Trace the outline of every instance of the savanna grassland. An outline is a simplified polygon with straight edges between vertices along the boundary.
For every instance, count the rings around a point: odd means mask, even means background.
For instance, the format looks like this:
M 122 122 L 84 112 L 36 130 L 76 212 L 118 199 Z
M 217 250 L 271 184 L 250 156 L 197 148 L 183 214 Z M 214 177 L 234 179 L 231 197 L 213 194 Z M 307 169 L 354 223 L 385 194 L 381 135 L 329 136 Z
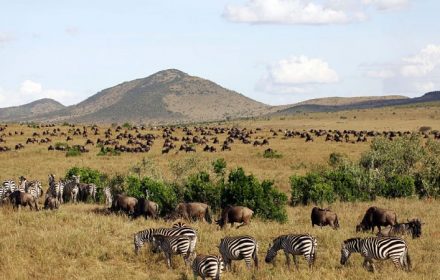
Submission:
M 371 140 L 363 143 L 326 142 L 322 136 L 307 144 L 303 138 L 283 139 L 283 130 L 335 129 L 342 130 L 385 130 L 418 131 L 423 125 L 440 130 L 440 104 L 425 104 L 414 106 L 327 113 L 302 114 L 289 117 L 207 124 L 207 126 L 221 126 L 253 129 L 262 128 L 252 135 L 253 140 L 269 139 L 269 146 L 255 147 L 251 144 L 242 144 L 237 141 L 231 145 L 232 151 L 219 152 L 212 153 L 202 152 L 203 146 L 196 146 L 197 152 L 189 154 L 173 150 L 168 154 L 161 154 L 163 139 L 156 139 L 151 151 L 147 153 L 123 153 L 118 156 L 97 156 L 99 148 L 95 146 L 87 146 L 91 151 L 75 157 L 66 157 L 64 152 L 47 150 L 48 144 L 28 144 L 21 150 L 0 153 L 0 179 L 12 178 L 16 180 L 22 175 L 43 181 L 43 188 L 47 190 L 47 175 L 53 173 L 59 178 L 65 176 L 66 170 L 74 166 L 90 167 L 111 175 L 128 173 L 145 157 L 149 163 L 149 168 L 143 173 L 169 180 L 177 180 L 172 167 L 174 163 L 194 158 L 197 163 L 192 171 L 208 169 L 213 159 L 224 158 L 230 168 L 241 166 L 249 173 L 253 173 L 257 178 L 274 180 L 276 187 L 287 193 L 289 189 L 289 176 L 304 173 L 327 163 L 330 154 L 336 152 L 345 154 L 352 159 L 356 159 L 369 148 Z M 124 216 L 108 214 L 103 205 L 93 204 L 65 204 L 57 211 L 30 212 L 27 208 L 15 212 L 9 207 L 0 208 L 0 279 L 183 279 L 192 278 L 192 272 L 185 267 L 181 257 L 173 257 L 174 270 L 167 270 L 163 255 L 154 255 L 146 247 L 138 257 L 133 252 L 133 233 L 149 227 L 170 226 L 169 222 L 138 219 L 132 220 Z M 200 253 L 216 253 L 220 238 L 227 235 L 248 234 L 254 236 L 259 242 L 260 269 L 254 273 L 247 271 L 243 261 L 235 262 L 235 272 L 224 272 L 224 279 L 384 279 L 440 279 L 440 269 L 437 262 L 440 257 L 440 223 L 437 216 L 440 211 L 440 202 L 436 200 L 421 200 L 411 198 L 392 200 L 378 199 L 374 205 L 395 210 L 400 221 L 416 217 L 422 218 L 424 224 L 422 238 L 414 240 L 407 238 L 414 269 L 409 273 L 396 270 L 389 260 L 378 265 L 378 273 L 372 274 L 362 268 L 360 255 L 353 255 L 347 268 L 339 265 L 341 241 L 356 235 L 355 226 L 361 219 L 364 212 L 373 203 L 333 203 L 330 208 L 338 214 L 341 226 L 339 230 L 312 228 L 310 224 L 310 206 L 288 207 L 288 222 L 284 224 L 254 219 L 249 226 L 238 229 L 217 230 L 216 226 L 202 223 L 191 224 L 198 230 L 199 236 L 196 250 Z M 286 269 L 284 253 L 280 252 L 274 265 L 264 263 L 264 255 L 272 239 L 285 233 L 310 233 L 318 238 L 317 260 L 313 269 L 308 270 L 304 259 L 300 257 L 300 270 Z M 10 124 L 4 132 L 6 142 L 0 145 L 13 148 L 16 143 L 24 143 L 34 133 L 53 128 L 33 128 L 17 124 Z M 263 151 L 269 147 L 281 153 L 281 158 L 263 158 Z M 75 135 L 68 145 L 79 144 L 84 145 L 86 138 Z M 65 141 L 65 136 L 52 137 L 52 144 Z M 158 128 L 141 132 L 162 135 L 162 130 Z M 94 141 L 103 134 L 95 136 L 90 132 L 88 138 Z M 281 130 L 275 138 L 269 129 Z M 62 131 L 67 132 L 70 126 L 58 126 Z M 180 139 L 183 135 L 179 129 L 175 135 Z M 24 135 L 15 135 L 14 131 L 23 131 Z M 219 135 L 220 144 L 227 135 Z M 110 126 L 100 126 L 101 133 Z

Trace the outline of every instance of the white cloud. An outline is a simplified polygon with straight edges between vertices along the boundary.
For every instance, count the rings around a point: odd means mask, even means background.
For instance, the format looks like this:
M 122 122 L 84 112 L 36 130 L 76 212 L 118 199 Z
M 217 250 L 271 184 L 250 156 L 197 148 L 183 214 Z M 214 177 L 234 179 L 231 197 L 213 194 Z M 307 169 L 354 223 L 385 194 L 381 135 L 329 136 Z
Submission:
M 391 63 L 389 67 L 383 66 L 370 66 L 370 70 L 365 72 L 368 77 L 381 79 L 383 81 L 384 93 L 416 94 L 417 95 L 431 91 L 440 89 L 440 45 L 429 44 L 414 55 L 403 58 L 396 62 Z
M 68 35 L 73 36 L 74 36 L 78 35 L 80 31 L 79 30 L 77 27 L 73 26 L 70 26 L 66 28 L 65 31 Z
M 409 4 L 409 0 L 363 0 L 364 4 L 373 6 L 377 9 L 380 10 L 396 10 L 404 8 L 408 6 Z
M 280 60 L 272 65 L 267 67 L 267 72 L 260 80 L 257 84 L 256 88 L 264 92 L 281 93 L 304 93 L 309 91 L 315 84 L 335 83 L 339 81 L 339 77 L 335 70 L 330 68 L 327 62 L 321 60 L 316 58 L 309 58 L 305 56 L 293 56 L 289 58 Z
M 308 1 L 300 0 L 249 0 L 245 5 L 227 5 L 223 14 L 226 19 L 237 22 L 260 23 L 304 24 L 336 24 L 345 23 L 351 20 L 349 16 L 344 11 L 335 9 Z
M 7 90 L 0 88 L 0 97 L 1 107 L 17 106 L 31 102 L 40 99 L 45 98 L 49 98 L 54 99 L 65 104 L 71 104 L 76 102 L 78 97 L 73 93 L 69 91 L 61 89 L 45 89 L 40 83 L 29 80 L 24 80 L 17 90 Z
M 424 48 L 417 54 L 413 56 L 405 58 L 403 60 L 405 64 L 401 69 L 401 74 L 406 77 L 421 77 L 426 75 L 433 71 L 436 67 L 440 65 L 440 45 L 430 44 Z

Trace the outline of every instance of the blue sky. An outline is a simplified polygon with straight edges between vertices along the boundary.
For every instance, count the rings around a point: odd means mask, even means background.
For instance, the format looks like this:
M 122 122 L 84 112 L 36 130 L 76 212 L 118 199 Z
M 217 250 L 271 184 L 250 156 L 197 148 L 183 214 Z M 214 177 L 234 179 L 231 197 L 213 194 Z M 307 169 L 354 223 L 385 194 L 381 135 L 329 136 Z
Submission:
M 235 90 L 251 98 L 270 104 L 286 104 L 317 97 L 402 94 L 409 96 L 418 96 L 430 90 L 440 89 L 440 23 L 437 14 L 440 9 L 440 0 L 259 0 L 171 1 L 165 0 L 145 1 L 59 1 L 8 1 L 0 0 L 0 107 L 23 104 L 39 98 L 51 97 L 67 105 L 77 103 L 103 89 L 125 81 L 148 76 L 163 69 L 176 68 L 190 74 L 209 79 L 227 88 Z

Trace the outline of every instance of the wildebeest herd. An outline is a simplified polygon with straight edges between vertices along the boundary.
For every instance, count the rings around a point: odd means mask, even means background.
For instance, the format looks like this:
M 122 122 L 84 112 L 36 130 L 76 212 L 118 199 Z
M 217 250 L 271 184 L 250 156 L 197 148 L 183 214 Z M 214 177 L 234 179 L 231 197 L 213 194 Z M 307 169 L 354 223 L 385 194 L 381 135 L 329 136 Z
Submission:
M 237 260 L 244 260 L 249 269 L 253 263 L 258 270 L 258 241 L 253 237 L 248 235 L 228 236 L 221 239 L 218 246 L 220 255 L 196 254 L 196 249 L 198 234 L 197 230 L 182 222 L 178 222 L 169 228 L 151 228 L 143 230 L 134 234 L 134 248 L 137 255 L 145 243 L 150 244 L 153 252 L 163 252 L 168 266 L 172 267 L 171 261 L 173 255 L 182 255 L 186 264 L 192 263 L 192 269 L 195 277 L 220 279 L 221 275 L 225 269 L 231 270 L 231 262 Z M 362 231 L 366 232 L 378 228 L 377 236 L 364 238 L 349 238 L 342 242 L 340 264 L 345 265 L 352 253 L 360 253 L 364 259 L 363 267 L 372 271 L 376 270 L 373 261 L 391 259 L 396 267 L 409 271 L 411 267 L 411 262 L 408 250 L 408 246 L 402 235 L 411 235 L 413 239 L 421 237 L 422 231 L 422 222 L 418 219 L 413 219 L 403 223 L 398 223 L 397 216 L 394 211 L 384 209 L 373 206 L 368 208 L 362 220 L 355 228 L 357 232 Z M 290 267 L 290 255 L 293 255 L 294 265 L 298 267 L 297 255 L 303 255 L 310 268 L 315 263 L 318 243 L 317 238 L 309 234 L 287 234 L 274 238 L 266 253 L 265 262 L 270 263 L 274 260 L 279 250 L 283 250 L 286 256 L 286 264 Z M 56 209 L 68 200 L 75 204 L 78 200 L 85 201 L 89 198 L 95 201 L 96 185 L 80 183 L 80 176 L 74 176 L 70 179 L 56 181 L 54 175 L 49 174 L 49 187 L 46 192 L 44 205 L 45 209 Z M 0 190 L 0 196 L 2 203 L 10 202 L 14 207 L 27 206 L 38 210 L 38 199 L 44 195 L 39 181 L 29 181 L 24 177 L 20 177 L 19 186 L 13 180 L 5 180 Z M 122 211 L 133 217 L 141 216 L 159 218 L 159 209 L 158 204 L 147 199 L 138 199 L 121 194 L 113 195 L 110 188 L 104 188 L 103 192 L 108 209 L 117 212 Z M 173 213 L 163 219 L 170 220 L 182 219 L 190 223 L 196 220 L 212 223 L 212 214 L 208 204 L 196 202 L 183 202 L 178 204 Z M 237 228 L 249 224 L 254 212 L 246 207 L 236 205 L 225 207 L 221 212 L 219 218 L 214 222 L 222 229 L 228 224 L 241 223 Z M 311 212 L 311 225 L 320 227 L 329 226 L 336 230 L 340 227 L 338 216 L 332 210 L 314 207 Z
M 277 138 L 285 139 L 300 138 L 307 142 L 312 142 L 317 138 L 324 138 L 326 142 L 337 142 L 350 143 L 367 142 L 369 138 L 380 137 L 385 137 L 389 140 L 414 133 L 409 131 L 348 130 L 316 129 L 302 130 L 280 129 L 268 129 L 267 134 L 262 135 L 263 129 L 259 128 L 252 129 L 232 127 L 214 126 L 196 126 L 191 128 L 186 126 L 169 126 L 151 127 L 141 126 L 125 127 L 117 126 L 113 128 L 101 129 L 97 125 L 83 126 L 69 125 L 67 129 L 62 129 L 52 124 L 33 126 L 34 131 L 27 137 L 23 131 L 10 131 L 6 133 L 7 125 L 0 126 L 0 143 L 6 143 L 8 137 L 21 136 L 25 137 L 24 143 L 16 143 L 12 146 L 0 146 L 0 152 L 23 150 L 27 145 L 48 144 L 47 150 L 64 152 L 70 148 L 75 149 L 81 153 L 86 153 L 90 151 L 89 146 L 97 145 L 104 151 L 113 151 L 127 153 L 145 153 L 151 150 L 156 140 L 162 138 L 163 142 L 161 150 L 161 154 L 169 154 L 172 150 L 189 153 L 197 151 L 197 146 L 202 146 L 201 150 L 205 152 L 231 151 L 234 143 L 250 144 L 256 147 L 270 145 L 270 140 Z M 436 130 L 418 132 L 425 138 L 431 138 L 440 140 L 440 132 Z M 85 144 L 76 144 L 71 146 L 67 144 L 76 139 L 80 139 Z M 178 132 L 184 135 L 180 138 L 176 136 Z M 96 140 L 91 140 L 90 135 L 95 136 Z M 224 135 L 223 140 L 218 139 L 220 135 Z M 53 144 L 53 137 L 58 142 Z

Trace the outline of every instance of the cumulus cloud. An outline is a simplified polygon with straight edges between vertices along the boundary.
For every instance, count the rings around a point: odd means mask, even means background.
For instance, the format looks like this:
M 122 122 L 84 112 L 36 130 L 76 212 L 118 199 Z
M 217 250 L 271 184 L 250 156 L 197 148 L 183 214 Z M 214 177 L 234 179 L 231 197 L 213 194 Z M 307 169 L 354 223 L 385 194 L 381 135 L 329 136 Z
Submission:
M 0 100 L 2 107 L 15 106 L 25 104 L 39 99 L 46 98 L 51 98 L 61 102 L 70 104 L 75 101 L 76 97 L 72 92 L 66 90 L 58 89 L 45 89 L 40 83 L 30 80 L 26 80 L 20 84 L 17 90 L 7 90 L 0 88 Z
M 418 94 L 440 89 L 440 45 L 429 44 L 414 55 L 404 57 L 399 61 L 391 63 L 389 67 L 375 66 L 371 66 L 369 70 L 365 72 L 367 77 L 382 79 L 385 93 L 397 93 Z
M 310 90 L 315 84 L 335 83 L 339 81 L 339 77 L 335 70 L 331 69 L 327 62 L 316 58 L 309 58 L 305 56 L 293 56 L 286 59 L 282 59 L 267 67 L 267 72 L 260 80 L 257 84 L 257 89 L 265 92 L 282 93 L 304 93 Z
M 261 23 L 305 24 L 336 24 L 345 23 L 351 20 L 349 16 L 344 11 L 330 8 L 323 5 L 302 0 L 249 0 L 245 5 L 227 5 L 223 14 L 226 19 L 236 22 Z
M 374 7 L 379 10 L 396 10 L 404 8 L 408 6 L 409 4 L 409 0 L 363 0 L 363 4 L 370 5 Z

